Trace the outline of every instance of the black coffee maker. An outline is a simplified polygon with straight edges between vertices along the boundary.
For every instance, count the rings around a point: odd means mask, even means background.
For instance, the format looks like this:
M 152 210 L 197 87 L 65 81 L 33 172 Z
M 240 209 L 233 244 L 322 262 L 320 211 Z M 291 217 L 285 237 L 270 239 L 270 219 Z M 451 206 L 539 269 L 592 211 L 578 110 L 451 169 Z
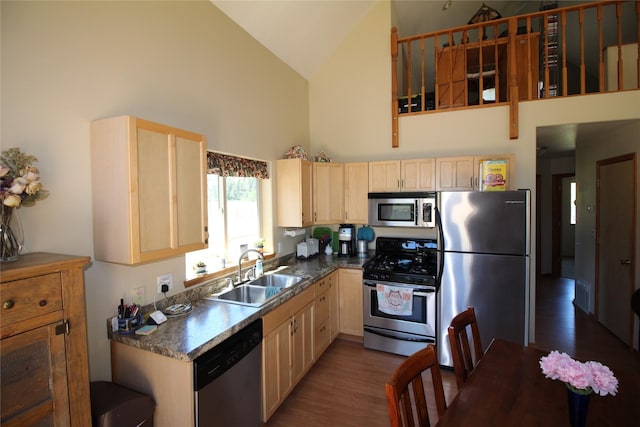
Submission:
M 356 232 L 354 224 L 340 224 L 338 231 L 338 257 L 350 257 L 355 255 L 356 251 Z

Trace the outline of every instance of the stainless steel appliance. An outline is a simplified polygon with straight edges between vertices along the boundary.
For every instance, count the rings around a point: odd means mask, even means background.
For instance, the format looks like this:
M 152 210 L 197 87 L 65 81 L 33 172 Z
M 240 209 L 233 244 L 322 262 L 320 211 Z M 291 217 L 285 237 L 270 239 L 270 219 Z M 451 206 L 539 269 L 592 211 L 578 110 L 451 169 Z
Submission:
M 421 239 L 378 237 L 376 241 L 376 253 L 363 267 L 364 347 L 404 355 L 411 355 L 428 344 L 436 342 L 437 296 L 436 292 L 438 257 L 436 239 Z M 391 293 L 410 290 L 411 302 L 411 309 L 403 314 L 390 313 L 380 306 L 381 298 L 384 303 L 384 295 L 380 295 L 382 288 Z
M 258 319 L 254 322 L 194 360 L 194 379 L 196 426 L 261 426 L 261 376 L 262 320 Z
M 439 310 L 438 353 L 440 365 L 453 366 L 447 334 L 447 328 L 452 318 L 469 306 L 474 306 L 480 329 L 482 343 L 487 347 L 493 338 L 500 338 L 523 344 L 528 344 L 529 316 L 529 302 L 530 196 L 529 191 L 508 191 L 504 192 L 444 192 L 438 194 L 439 208 L 439 247 L 442 263 L 438 306 Z
M 343 257 L 350 257 L 356 254 L 356 232 L 354 224 L 340 224 L 338 231 L 338 239 L 339 243 L 338 250 L 338 256 Z
M 374 226 L 397 227 L 413 227 L 432 228 L 436 226 L 435 216 L 436 202 L 436 193 L 430 192 L 408 192 L 404 193 L 399 192 L 395 193 L 368 193 L 369 215 L 369 225 Z

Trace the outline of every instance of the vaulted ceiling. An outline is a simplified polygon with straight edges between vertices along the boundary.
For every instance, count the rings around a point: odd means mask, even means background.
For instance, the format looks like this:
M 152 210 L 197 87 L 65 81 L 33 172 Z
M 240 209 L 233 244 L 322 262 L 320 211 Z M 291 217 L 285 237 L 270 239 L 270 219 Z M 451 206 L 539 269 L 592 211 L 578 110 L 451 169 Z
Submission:
M 321 65 L 330 57 L 345 38 L 372 8 L 377 0 L 211 0 L 217 7 L 272 52 L 305 78 L 310 79 Z M 392 0 L 391 5 L 400 37 L 465 25 L 484 2 L 477 0 Z M 540 7 L 541 1 L 499 0 L 485 3 L 496 10 L 504 17 L 537 11 Z

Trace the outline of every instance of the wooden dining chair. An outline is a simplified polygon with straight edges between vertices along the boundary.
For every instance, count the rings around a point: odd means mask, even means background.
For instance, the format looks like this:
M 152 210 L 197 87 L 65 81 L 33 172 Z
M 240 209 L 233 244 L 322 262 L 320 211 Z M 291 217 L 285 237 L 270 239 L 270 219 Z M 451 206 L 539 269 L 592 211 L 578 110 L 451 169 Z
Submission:
M 439 419 L 443 415 L 446 409 L 446 404 L 441 374 L 435 348 L 432 344 L 408 357 L 395 371 L 390 381 L 385 384 L 391 427 L 412 426 L 430 426 L 426 397 L 422 373 L 430 369 L 433 386 L 433 394 Z
M 461 312 L 452 319 L 448 328 L 448 333 L 457 386 L 460 388 L 484 354 L 480 338 L 478 325 L 474 308 L 469 306 L 465 311 Z M 470 328 L 473 345 L 473 355 L 471 352 L 471 347 L 469 341 L 468 328 Z

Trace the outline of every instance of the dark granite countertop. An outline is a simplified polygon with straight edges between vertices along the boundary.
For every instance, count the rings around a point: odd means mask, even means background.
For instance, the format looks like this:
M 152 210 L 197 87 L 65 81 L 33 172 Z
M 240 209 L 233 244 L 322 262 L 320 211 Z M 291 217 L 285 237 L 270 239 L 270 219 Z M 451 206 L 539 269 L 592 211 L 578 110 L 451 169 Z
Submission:
M 281 292 L 278 297 L 259 308 L 245 306 L 201 298 L 211 293 L 224 280 L 218 279 L 214 283 L 202 285 L 171 297 L 171 303 L 189 301 L 192 305 L 192 311 L 185 316 L 170 318 L 153 333 L 146 336 L 131 334 L 112 333 L 108 326 L 108 335 L 111 340 L 173 358 L 190 362 L 249 324 L 306 289 L 322 277 L 339 268 L 353 268 L 360 269 L 369 258 L 356 256 L 347 258 L 330 255 L 320 254 L 306 260 L 291 256 L 273 260 L 265 264 L 265 272 L 277 268 L 284 273 L 297 275 L 306 278 L 298 284 Z

